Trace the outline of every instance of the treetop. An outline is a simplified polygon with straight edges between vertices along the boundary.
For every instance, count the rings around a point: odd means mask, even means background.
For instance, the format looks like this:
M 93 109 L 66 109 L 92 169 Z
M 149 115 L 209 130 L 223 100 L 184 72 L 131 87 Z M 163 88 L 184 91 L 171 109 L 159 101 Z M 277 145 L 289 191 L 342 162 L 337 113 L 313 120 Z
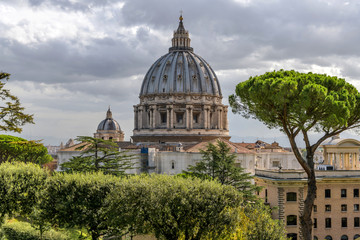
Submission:
M 236 88 L 235 95 L 230 95 L 229 100 L 233 112 L 238 113 L 248 118 L 253 117 L 263 122 L 270 128 L 281 128 L 285 125 L 291 128 L 298 128 L 306 131 L 310 130 L 328 133 L 350 127 L 355 127 L 359 124 L 360 114 L 360 95 L 355 87 L 341 78 L 325 75 L 327 74 L 306 73 L 302 73 L 292 70 L 289 71 L 283 70 L 268 72 L 259 76 L 251 77 L 246 81 L 239 83 Z

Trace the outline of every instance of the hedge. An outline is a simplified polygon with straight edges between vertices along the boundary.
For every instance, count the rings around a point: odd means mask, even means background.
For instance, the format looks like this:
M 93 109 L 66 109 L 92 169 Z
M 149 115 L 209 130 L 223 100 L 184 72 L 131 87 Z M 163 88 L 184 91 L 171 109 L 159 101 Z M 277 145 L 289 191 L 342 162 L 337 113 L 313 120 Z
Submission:
M 39 240 L 41 239 L 39 233 L 39 231 L 33 228 L 30 223 L 24 222 L 10 222 L 3 225 L 3 232 L 7 240 Z M 59 232 L 52 229 L 43 234 L 43 240 L 70 240 L 70 238 L 67 234 L 60 232 Z

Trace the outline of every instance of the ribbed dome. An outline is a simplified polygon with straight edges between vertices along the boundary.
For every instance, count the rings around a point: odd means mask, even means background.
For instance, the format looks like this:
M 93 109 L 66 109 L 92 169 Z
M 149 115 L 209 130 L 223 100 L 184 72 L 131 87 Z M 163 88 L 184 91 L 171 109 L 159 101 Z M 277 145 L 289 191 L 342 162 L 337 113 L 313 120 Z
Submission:
M 120 126 L 118 122 L 112 118 L 112 113 L 110 109 L 110 107 L 107 112 L 106 119 L 102 120 L 98 126 L 97 130 L 114 130 L 121 131 L 121 130 Z
M 190 46 L 190 42 L 189 33 L 184 28 L 181 15 L 178 29 L 174 32 L 174 36 L 172 40 L 172 47 L 169 49 L 169 53 L 159 58 L 151 67 L 146 74 L 141 87 L 140 96 L 149 94 L 166 93 L 190 93 L 203 94 L 217 96 L 221 96 L 221 89 L 215 73 L 207 62 L 199 56 L 193 53 L 193 50 Z
M 199 56 L 190 51 L 183 51 L 172 51 L 158 59 L 152 66 L 147 73 L 143 81 L 140 96 L 143 95 L 158 93 L 200 93 L 221 96 L 221 90 L 215 73 L 207 62 Z

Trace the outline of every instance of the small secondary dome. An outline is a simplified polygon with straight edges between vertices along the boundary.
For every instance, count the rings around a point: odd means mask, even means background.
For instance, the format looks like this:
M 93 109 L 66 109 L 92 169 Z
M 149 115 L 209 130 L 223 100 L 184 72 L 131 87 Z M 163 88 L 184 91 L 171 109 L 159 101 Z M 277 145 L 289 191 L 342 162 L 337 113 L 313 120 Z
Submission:
M 111 108 L 109 108 L 106 115 L 106 119 L 102 120 L 98 126 L 97 130 L 114 130 L 121 131 L 121 130 L 120 126 L 118 122 L 112 118 L 112 113 L 110 109 Z
M 94 133 L 94 137 L 106 140 L 110 140 L 118 142 L 123 141 L 124 141 L 124 134 L 121 130 L 120 126 L 118 122 L 112 118 L 112 113 L 109 106 L 109 108 L 106 114 L 106 119 L 105 119 L 99 123 L 96 133 Z

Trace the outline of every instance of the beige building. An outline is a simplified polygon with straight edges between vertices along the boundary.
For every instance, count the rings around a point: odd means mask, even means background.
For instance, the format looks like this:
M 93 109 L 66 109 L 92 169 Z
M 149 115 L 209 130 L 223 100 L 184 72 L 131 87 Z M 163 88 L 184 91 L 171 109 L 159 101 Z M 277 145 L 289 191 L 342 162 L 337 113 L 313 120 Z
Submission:
M 356 167 L 359 163 L 358 153 L 360 145 L 358 141 L 351 139 L 332 138 L 328 143 L 323 144 L 325 163 L 325 169 L 320 166 L 317 168 L 325 170 L 316 170 L 317 186 L 317 195 L 312 215 L 314 224 L 313 233 L 314 239 L 327 239 L 352 240 L 360 237 L 360 215 L 359 208 L 360 200 L 359 196 L 360 182 L 360 170 Z M 273 212 L 273 217 L 284 221 L 288 235 L 294 240 L 301 239 L 299 232 L 299 215 L 303 208 L 307 190 L 307 176 L 303 170 L 265 169 L 255 169 L 255 182 L 264 189 L 258 194 L 272 207 L 277 207 L 277 210 Z M 338 158 L 334 157 L 333 159 L 340 159 L 343 161 L 332 162 L 337 170 L 329 170 L 329 155 L 334 156 L 336 152 Z M 343 166 L 347 166 L 348 170 L 342 170 Z M 351 157 L 351 155 L 358 157 L 356 159 Z M 354 166 L 354 168 L 348 167 L 349 166 Z M 335 165 L 340 162 L 341 164 Z

